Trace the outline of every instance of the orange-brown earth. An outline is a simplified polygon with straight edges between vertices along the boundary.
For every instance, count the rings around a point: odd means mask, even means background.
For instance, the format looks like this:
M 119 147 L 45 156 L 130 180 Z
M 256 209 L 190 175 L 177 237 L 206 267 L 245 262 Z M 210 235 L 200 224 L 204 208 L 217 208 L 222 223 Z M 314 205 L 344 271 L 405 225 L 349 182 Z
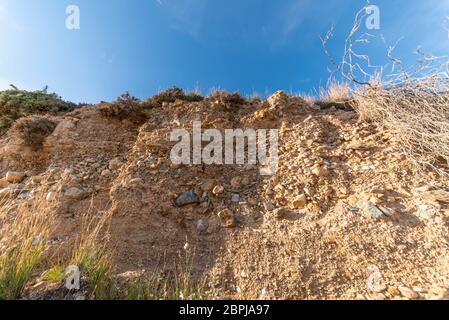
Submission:
M 418 174 L 411 163 L 400 152 L 393 134 L 359 121 L 355 111 L 333 107 L 323 110 L 312 103 L 279 92 L 266 101 L 254 101 L 236 105 L 212 97 L 200 102 L 179 101 L 146 111 L 149 120 L 141 125 L 125 120 L 121 121 L 102 117 L 95 106 L 82 108 L 63 116 L 51 117 L 58 125 L 39 150 L 29 149 L 7 133 L 0 142 L 0 175 L 11 179 L 1 179 L 1 195 L 17 202 L 29 201 L 38 191 L 47 194 L 46 200 L 58 207 L 58 227 L 48 242 L 50 252 L 73 242 L 80 231 L 81 216 L 90 210 L 98 214 L 113 213 L 109 230 L 116 274 L 129 275 L 157 269 L 187 250 L 193 257 L 193 273 L 197 279 L 204 279 L 209 297 L 244 299 L 426 299 L 447 297 L 449 286 L 449 202 L 448 182 L 433 173 Z M 275 128 L 280 130 L 279 170 L 274 176 L 261 176 L 256 165 L 173 165 L 170 160 L 170 131 L 183 127 L 191 132 L 193 121 L 201 121 L 204 128 L 228 129 L 237 128 Z M 176 208 L 172 203 L 177 196 L 191 189 L 208 201 Z M 12 172 L 19 173 L 14 181 Z

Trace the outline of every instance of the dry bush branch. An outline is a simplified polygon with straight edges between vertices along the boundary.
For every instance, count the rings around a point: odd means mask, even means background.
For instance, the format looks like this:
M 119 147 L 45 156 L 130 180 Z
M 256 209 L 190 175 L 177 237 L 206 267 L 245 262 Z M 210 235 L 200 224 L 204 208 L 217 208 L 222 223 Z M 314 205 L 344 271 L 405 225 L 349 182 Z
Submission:
M 354 43 L 367 43 L 366 34 L 355 40 L 365 14 L 363 14 L 365 8 L 357 13 L 353 27 L 345 42 L 343 56 L 339 65 L 329 52 L 328 45 L 333 33 L 333 27 L 322 40 L 324 51 L 330 62 L 341 73 L 343 78 L 357 85 L 353 93 L 353 108 L 359 113 L 361 121 L 369 121 L 378 123 L 382 127 L 388 129 L 395 133 L 396 139 L 402 151 L 416 166 L 422 173 L 424 169 L 430 169 L 445 177 L 449 177 L 449 61 L 446 57 L 439 57 L 423 52 L 421 48 L 417 48 L 418 59 L 416 65 L 410 68 L 406 68 L 401 60 L 394 56 L 394 51 L 399 41 L 388 47 L 386 55 L 391 66 L 391 72 L 384 75 L 384 68 L 374 66 L 374 71 L 370 73 L 365 71 L 373 67 L 370 62 L 369 56 L 355 51 Z M 356 75 L 361 75 L 369 81 L 358 79 Z

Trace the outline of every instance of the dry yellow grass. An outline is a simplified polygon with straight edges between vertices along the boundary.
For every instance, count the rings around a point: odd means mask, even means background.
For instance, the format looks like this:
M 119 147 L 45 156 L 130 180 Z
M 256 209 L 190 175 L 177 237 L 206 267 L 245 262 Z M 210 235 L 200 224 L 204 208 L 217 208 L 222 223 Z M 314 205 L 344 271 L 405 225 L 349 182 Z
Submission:
M 375 122 L 394 133 L 403 154 L 416 164 L 418 170 L 431 169 L 443 176 L 449 176 L 449 78 L 444 74 L 435 71 L 422 77 L 408 77 L 403 81 L 396 83 L 375 81 L 370 85 L 358 89 L 355 93 L 356 100 L 353 106 L 360 116 L 360 120 Z
M 92 203 L 89 209 L 82 219 L 80 234 L 73 249 L 70 264 L 78 266 L 83 277 L 96 299 L 104 300 L 107 299 L 112 299 L 116 296 L 116 291 L 111 281 L 113 272 L 112 259 L 113 250 L 110 246 L 108 227 L 111 220 L 112 214 L 110 211 L 106 211 L 96 210 Z
M 324 102 L 340 103 L 344 103 L 348 102 L 351 98 L 352 94 L 352 90 L 348 84 L 343 82 L 339 82 L 334 79 L 330 79 L 326 88 L 321 89 L 319 95 L 319 99 Z
M 23 203 L 17 205 L 12 201 L 8 199 L 3 199 L 0 208 L 0 228 L 1 232 L 0 247 L 0 300 L 9 299 L 16 299 L 20 298 L 27 283 L 41 261 L 46 245 L 46 241 L 53 225 L 55 211 L 48 203 L 42 195 L 36 195 L 31 199 Z

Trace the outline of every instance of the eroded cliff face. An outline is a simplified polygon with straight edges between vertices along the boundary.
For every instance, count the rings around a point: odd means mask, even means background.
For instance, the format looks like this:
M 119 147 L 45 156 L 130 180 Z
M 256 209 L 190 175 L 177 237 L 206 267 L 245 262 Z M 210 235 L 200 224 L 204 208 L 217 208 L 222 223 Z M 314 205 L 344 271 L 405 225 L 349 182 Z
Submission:
M 329 299 L 356 298 L 387 299 L 444 297 L 449 286 L 449 234 L 448 183 L 432 172 L 417 175 L 411 163 L 398 152 L 399 148 L 391 133 L 359 121 L 355 111 L 331 107 L 324 110 L 304 100 L 278 92 L 267 100 L 235 104 L 225 99 L 208 99 L 197 102 L 178 101 L 145 111 L 149 120 L 142 124 L 103 118 L 95 106 L 82 108 L 62 116 L 51 117 L 57 126 L 38 150 L 25 146 L 10 134 L 5 135 L 0 143 L 1 196 L 10 203 L 30 202 L 36 193 L 44 193 L 46 200 L 57 208 L 57 225 L 48 244 L 48 252 L 72 245 L 80 231 L 81 216 L 89 212 L 100 215 L 112 214 L 109 229 L 116 273 L 127 276 L 156 269 L 176 259 L 182 251 L 193 255 L 193 274 L 199 279 L 206 279 L 208 295 L 213 298 Z M 192 131 L 193 121 L 201 121 L 203 129 L 279 129 L 279 169 L 273 176 L 261 176 L 258 165 L 173 165 L 169 153 L 176 142 L 169 141 L 172 130 L 182 128 Z M 192 203 L 175 203 L 179 196 L 193 197 Z

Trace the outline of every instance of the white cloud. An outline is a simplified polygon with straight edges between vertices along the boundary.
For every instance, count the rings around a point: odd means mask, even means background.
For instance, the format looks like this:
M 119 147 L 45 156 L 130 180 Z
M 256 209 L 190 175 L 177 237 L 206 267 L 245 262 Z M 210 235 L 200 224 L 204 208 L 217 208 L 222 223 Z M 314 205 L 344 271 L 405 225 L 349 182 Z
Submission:
M 286 38 L 299 27 L 300 27 L 307 13 L 308 8 L 311 0 L 297 0 L 289 6 L 283 14 L 282 25 L 281 30 L 281 34 L 284 39 Z
M 323 29 L 327 30 L 332 24 L 334 18 L 339 16 L 349 4 L 342 1 L 327 2 L 323 3 L 311 0 L 296 0 L 292 1 L 287 1 L 283 3 L 279 2 L 279 8 L 273 13 L 269 22 L 262 27 L 262 31 L 267 41 L 271 47 L 275 47 L 282 46 L 291 39 L 293 34 L 301 28 L 307 28 L 307 32 L 317 37 L 322 33 Z
M 203 23 L 203 19 L 205 12 L 206 6 L 208 2 L 205 0 L 174 0 L 163 4 L 163 10 L 170 16 L 172 20 L 171 27 L 177 31 L 184 32 L 195 38 L 199 37 L 202 27 Z

